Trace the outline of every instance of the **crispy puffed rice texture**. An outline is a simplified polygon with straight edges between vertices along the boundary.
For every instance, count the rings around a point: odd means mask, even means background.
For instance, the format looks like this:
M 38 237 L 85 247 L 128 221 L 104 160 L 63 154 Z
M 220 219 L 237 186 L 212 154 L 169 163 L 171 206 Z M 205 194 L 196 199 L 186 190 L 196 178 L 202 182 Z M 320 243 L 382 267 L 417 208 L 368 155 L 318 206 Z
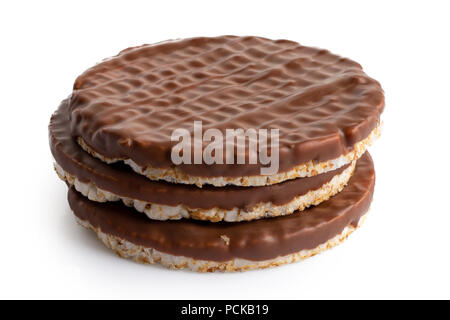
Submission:
M 354 231 L 362 225 L 367 215 L 367 212 L 359 221 L 357 226 L 349 225 L 339 234 L 326 242 L 310 250 L 303 250 L 299 252 L 276 258 L 263 261 L 253 261 L 237 258 L 229 261 L 219 262 L 204 260 L 199 260 L 182 256 L 177 256 L 161 252 L 152 248 L 148 248 L 134 244 L 128 241 L 112 235 L 104 233 L 98 228 L 93 227 L 88 221 L 84 221 L 76 218 L 78 223 L 82 226 L 95 232 L 100 240 L 109 248 L 116 252 L 120 257 L 131 259 L 137 262 L 147 264 L 157 264 L 173 269 L 187 269 L 198 272 L 228 272 L 247 271 L 257 269 L 262 269 L 274 267 L 303 260 L 340 244 Z
M 77 138 L 78 144 L 87 152 L 93 156 L 109 164 L 121 161 L 130 166 L 134 171 L 147 177 L 152 180 L 162 180 L 173 183 L 194 184 L 200 187 L 205 184 L 209 184 L 218 187 L 222 187 L 227 185 L 248 186 L 261 186 L 270 185 L 297 178 L 312 176 L 337 169 L 361 157 L 369 146 L 380 136 L 382 124 L 379 124 L 369 135 L 368 137 L 359 142 L 355 143 L 352 151 L 335 159 L 330 160 L 319 163 L 312 161 L 299 165 L 288 171 L 266 176 L 220 177 L 204 177 L 187 175 L 176 167 L 174 168 L 162 169 L 154 168 L 150 166 L 142 167 L 137 164 L 131 159 L 108 158 L 98 153 L 88 146 L 81 136 Z
M 121 200 L 126 206 L 133 207 L 138 211 L 144 213 L 151 219 L 160 220 L 175 220 L 183 218 L 190 218 L 215 222 L 224 221 L 231 222 L 248 221 L 263 218 L 282 216 L 291 214 L 297 210 L 301 211 L 313 205 L 317 205 L 327 200 L 332 196 L 340 192 L 347 184 L 353 173 L 357 162 L 353 161 L 349 167 L 316 190 L 312 190 L 303 195 L 297 196 L 287 203 L 282 205 L 275 205 L 270 202 L 260 203 L 255 206 L 249 211 L 236 207 L 230 210 L 215 207 L 211 209 L 204 209 L 192 208 L 186 205 L 171 206 L 167 205 L 156 204 L 120 196 L 97 187 L 93 182 L 82 182 L 75 176 L 65 171 L 55 162 L 55 170 L 60 178 L 65 181 L 90 200 L 98 202 L 116 201 Z

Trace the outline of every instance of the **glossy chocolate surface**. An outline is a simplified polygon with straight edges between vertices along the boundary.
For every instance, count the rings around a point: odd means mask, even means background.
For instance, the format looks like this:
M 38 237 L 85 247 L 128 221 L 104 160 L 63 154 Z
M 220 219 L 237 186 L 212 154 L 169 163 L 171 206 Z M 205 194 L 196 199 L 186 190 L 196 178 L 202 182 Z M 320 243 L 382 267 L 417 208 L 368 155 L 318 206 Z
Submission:
M 280 132 L 280 161 L 279 172 L 285 172 L 297 165 L 310 161 L 324 161 L 336 158 L 351 151 L 355 143 L 364 139 L 377 125 L 384 106 L 384 93 L 379 83 L 366 75 L 358 63 L 323 50 L 304 46 L 292 41 L 249 37 L 222 36 L 214 38 L 194 38 L 126 49 L 119 54 L 89 69 L 76 79 L 70 102 L 71 129 L 74 136 L 81 136 L 92 149 L 109 158 L 130 158 L 142 167 L 166 168 L 174 166 L 170 157 L 171 149 L 175 142 L 170 141 L 171 132 L 178 127 L 193 131 L 193 120 L 203 121 L 203 129 L 216 128 L 224 132 L 228 128 L 278 128 Z M 246 165 L 232 164 L 195 165 L 183 164 L 177 167 L 189 175 L 236 177 L 260 174 L 261 164 Z

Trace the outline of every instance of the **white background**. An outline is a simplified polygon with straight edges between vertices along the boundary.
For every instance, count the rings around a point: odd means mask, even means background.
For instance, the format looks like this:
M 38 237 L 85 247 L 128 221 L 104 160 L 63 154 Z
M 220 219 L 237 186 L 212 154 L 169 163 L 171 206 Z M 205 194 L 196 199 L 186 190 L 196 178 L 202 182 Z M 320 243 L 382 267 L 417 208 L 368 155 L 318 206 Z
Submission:
M 0 5 L 0 131 L 1 135 L 0 216 L 0 298 L 224 298 L 286 299 L 297 298 L 450 298 L 450 212 L 449 207 L 450 189 L 449 143 L 450 117 L 450 8 L 447 1 L 400 2 L 362 1 L 306 1 L 206 1 L 202 3 L 194 1 L 78 1 L 65 1 L 2 1 Z M 95 63 L 127 47 L 174 38 L 221 34 L 253 35 L 294 40 L 306 45 L 322 47 L 360 62 L 368 74 L 381 82 L 386 94 L 385 125 L 383 135 L 371 149 L 377 172 L 376 190 L 373 205 L 365 225 L 340 246 L 303 262 L 268 270 L 231 274 L 199 274 L 187 271 L 173 271 L 155 266 L 142 265 L 118 258 L 90 233 L 75 223 L 66 200 L 66 188 L 53 171 L 47 136 L 48 121 L 59 102 L 70 93 L 75 77 Z

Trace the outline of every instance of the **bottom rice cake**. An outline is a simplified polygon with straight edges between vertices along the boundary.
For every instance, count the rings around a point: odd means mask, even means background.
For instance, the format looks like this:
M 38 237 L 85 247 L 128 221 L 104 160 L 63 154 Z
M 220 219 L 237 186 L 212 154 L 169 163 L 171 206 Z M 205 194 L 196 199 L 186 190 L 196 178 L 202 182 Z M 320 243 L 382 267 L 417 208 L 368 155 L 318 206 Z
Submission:
M 351 233 L 361 225 L 369 208 L 373 195 L 375 180 L 375 174 L 371 156 L 367 153 L 357 162 L 355 171 L 348 184 L 343 191 L 317 206 L 286 216 L 235 223 L 220 222 L 216 223 L 187 219 L 172 221 L 160 221 L 148 219 L 145 215 L 118 202 L 110 202 L 102 203 L 91 201 L 78 192 L 73 187 L 69 189 L 68 199 L 71 208 L 78 222 L 83 226 L 94 231 L 107 247 L 111 248 L 120 256 L 144 263 L 158 263 L 171 268 L 187 268 L 201 272 L 226 271 L 240 271 L 277 266 L 307 258 L 340 243 Z

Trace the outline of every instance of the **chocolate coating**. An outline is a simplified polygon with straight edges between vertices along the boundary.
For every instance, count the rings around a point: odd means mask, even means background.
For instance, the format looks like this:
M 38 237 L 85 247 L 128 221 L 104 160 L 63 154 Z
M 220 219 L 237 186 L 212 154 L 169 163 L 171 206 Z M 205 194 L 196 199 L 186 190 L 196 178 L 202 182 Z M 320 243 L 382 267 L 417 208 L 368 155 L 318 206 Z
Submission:
M 305 194 L 311 190 L 316 190 L 329 181 L 337 174 L 342 173 L 349 165 L 344 166 L 338 169 L 311 177 L 296 179 L 273 185 L 260 187 L 249 187 L 227 186 L 218 188 L 210 185 L 199 188 L 194 185 L 176 184 L 159 181 L 153 181 L 133 171 L 126 165 L 119 163 L 109 165 L 91 156 L 79 147 L 71 133 L 69 126 L 69 116 L 67 100 L 64 100 L 51 118 L 49 129 L 51 151 L 57 163 L 66 171 L 74 175 L 82 182 L 93 182 L 97 187 L 120 196 L 154 203 L 175 206 L 181 204 L 187 205 L 192 208 L 209 209 L 215 207 L 226 209 L 240 208 L 249 210 L 257 204 L 264 202 L 271 202 L 276 205 L 288 203 L 296 197 Z
M 341 192 L 324 203 L 301 212 L 286 216 L 239 223 L 211 223 L 195 220 L 159 221 L 147 219 L 144 215 L 119 203 L 99 203 L 90 201 L 71 188 L 68 195 L 70 206 L 76 216 L 107 233 L 122 238 L 135 244 L 158 250 L 165 253 L 212 261 L 226 261 L 239 258 L 257 261 L 271 259 L 300 251 L 304 249 L 312 249 L 341 233 L 345 227 L 351 224 L 356 226 L 359 220 L 367 211 L 372 199 L 375 181 L 375 174 L 371 157 L 367 152 L 357 163 L 356 170 L 347 187 Z M 224 234 L 230 239 L 228 245 L 221 239 Z
M 193 131 L 193 120 L 203 120 L 203 129 L 216 128 L 225 133 L 225 128 L 278 128 L 280 132 L 280 161 L 279 172 L 285 172 L 298 165 L 311 161 L 324 161 L 334 159 L 351 151 L 354 144 L 366 138 L 376 126 L 384 106 L 384 93 L 379 83 L 366 75 L 358 63 L 320 49 L 303 46 L 295 42 L 254 37 L 221 36 L 213 38 L 194 38 L 126 49 L 117 55 L 89 69 L 76 79 L 70 103 L 72 133 L 83 138 L 92 149 L 109 158 L 130 158 L 143 167 L 165 168 L 174 167 L 170 155 L 173 144 L 170 140 L 171 132 L 178 127 Z M 187 174 L 195 176 L 215 176 L 234 177 L 260 175 L 261 165 L 182 164 L 177 167 Z

